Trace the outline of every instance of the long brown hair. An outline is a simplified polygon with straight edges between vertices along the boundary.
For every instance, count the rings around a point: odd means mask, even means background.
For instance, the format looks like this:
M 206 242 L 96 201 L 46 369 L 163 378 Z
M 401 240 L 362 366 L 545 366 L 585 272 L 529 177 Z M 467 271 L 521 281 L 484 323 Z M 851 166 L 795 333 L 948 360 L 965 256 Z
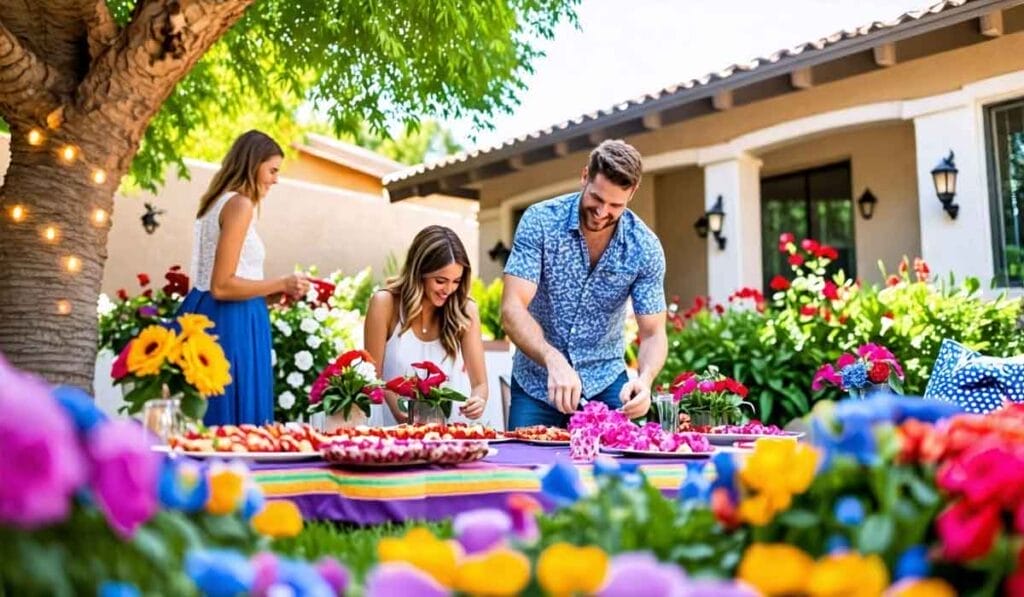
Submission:
M 459 349 L 461 337 L 471 322 L 467 310 L 467 304 L 470 299 L 470 283 L 472 272 L 466 250 L 456 233 L 447 227 L 433 225 L 425 228 L 416 235 L 408 251 L 401 273 L 386 282 L 386 289 L 396 296 L 400 305 L 401 333 L 405 333 L 421 313 L 424 294 L 425 276 L 456 262 L 464 268 L 459 286 L 453 294 L 448 297 L 442 309 L 440 340 L 447 356 L 454 361 Z
M 212 179 L 208 188 L 200 200 L 197 218 L 203 216 L 217 199 L 227 192 L 236 192 L 248 198 L 258 205 L 262 198 L 258 182 L 259 167 L 266 161 L 277 156 L 283 157 L 284 153 L 279 144 L 269 136 L 257 130 L 250 130 L 238 137 L 223 160 L 220 169 Z

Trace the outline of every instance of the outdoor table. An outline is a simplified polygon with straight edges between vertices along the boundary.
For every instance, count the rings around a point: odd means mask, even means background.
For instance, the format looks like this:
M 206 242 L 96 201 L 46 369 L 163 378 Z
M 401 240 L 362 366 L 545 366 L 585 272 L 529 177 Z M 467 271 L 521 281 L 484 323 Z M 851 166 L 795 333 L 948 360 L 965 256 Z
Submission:
M 295 502 L 306 520 L 328 520 L 363 525 L 412 520 L 443 520 L 464 511 L 486 507 L 505 508 L 510 495 L 521 493 L 532 495 L 548 509 L 553 505 L 541 495 L 539 469 L 554 463 L 560 455 L 568 460 L 568 446 L 542 446 L 513 442 L 491 444 L 498 452 L 480 461 L 456 466 L 416 466 L 397 468 L 365 468 L 345 467 L 321 461 L 289 463 L 257 464 L 252 467 L 254 478 L 269 499 L 286 498 Z M 686 461 L 676 460 L 624 458 L 620 461 L 638 463 L 651 483 L 668 495 L 675 495 L 686 474 Z M 592 483 L 591 464 L 576 465 L 585 484 Z

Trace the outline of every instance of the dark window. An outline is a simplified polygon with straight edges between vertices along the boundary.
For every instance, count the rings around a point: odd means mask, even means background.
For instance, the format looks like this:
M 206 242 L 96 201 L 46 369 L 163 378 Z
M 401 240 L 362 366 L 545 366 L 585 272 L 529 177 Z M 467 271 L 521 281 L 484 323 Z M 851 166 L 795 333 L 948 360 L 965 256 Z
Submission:
M 988 143 L 988 155 L 995 272 L 997 284 L 1004 286 L 1024 286 L 1024 98 L 989 107 L 986 114 L 986 131 Z
M 778 239 L 783 232 L 793 232 L 798 243 L 805 238 L 812 238 L 837 250 L 839 257 L 830 267 L 830 274 L 842 269 L 848 278 L 856 278 L 856 262 L 850 166 L 849 162 L 766 178 L 761 181 L 763 278 L 764 287 L 767 293 L 769 280 L 777 274 L 792 278 L 792 271 L 787 261 L 787 255 L 778 252 Z

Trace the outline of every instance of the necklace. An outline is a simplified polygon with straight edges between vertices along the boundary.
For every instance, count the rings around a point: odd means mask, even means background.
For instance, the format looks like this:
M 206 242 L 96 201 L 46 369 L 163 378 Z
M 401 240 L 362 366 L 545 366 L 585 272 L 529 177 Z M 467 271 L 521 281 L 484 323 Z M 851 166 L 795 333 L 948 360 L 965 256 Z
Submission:
M 427 329 L 427 325 L 425 320 L 425 316 L 426 315 L 421 312 L 421 333 L 426 334 L 428 330 Z

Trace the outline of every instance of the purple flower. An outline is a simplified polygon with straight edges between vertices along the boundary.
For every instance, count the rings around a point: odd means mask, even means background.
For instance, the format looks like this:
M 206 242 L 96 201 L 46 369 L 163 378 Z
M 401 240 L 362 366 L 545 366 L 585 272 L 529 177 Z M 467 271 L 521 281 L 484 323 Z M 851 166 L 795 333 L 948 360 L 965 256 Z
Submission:
M 317 561 L 315 568 L 320 575 L 331 587 L 334 591 L 336 595 L 344 595 L 347 589 L 349 580 L 349 574 L 347 569 L 335 559 L 331 557 L 324 557 Z
M 454 518 L 453 525 L 453 530 L 458 541 L 468 555 L 485 551 L 501 543 L 510 532 L 512 525 L 512 520 L 506 512 L 496 509 L 484 508 L 461 513 Z
M 662 564 L 649 552 L 621 553 L 612 559 L 607 583 L 599 593 L 599 597 L 631 597 L 637 594 L 637 587 L 644 587 L 643 594 L 647 597 L 681 597 L 686 594 L 687 578 L 683 571 L 674 564 Z
M 365 584 L 364 595 L 368 597 L 391 597 L 399 595 L 403 597 L 445 597 L 451 593 L 428 574 L 405 562 L 389 562 L 378 565 L 368 576 Z
M 512 524 L 512 534 L 520 543 L 531 544 L 536 541 L 539 536 L 539 530 L 536 518 L 536 512 L 542 510 L 540 503 L 528 494 L 512 494 L 508 500 L 508 509 Z
M 735 581 L 727 580 L 704 579 L 691 581 L 682 594 L 686 597 L 757 597 L 759 593 L 747 585 Z
M 250 559 L 250 563 L 253 574 L 250 592 L 257 597 L 261 597 L 267 594 L 270 588 L 274 585 L 278 578 L 279 559 L 274 553 L 268 552 L 261 552 L 256 554 Z
M 136 311 L 140 317 L 152 318 L 157 316 L 158 311 L 156 307 L 152 305 L 143 305 Z
M 157 494 L 159 480 L 161 457 L 150 450 L 149 437 L 138 423 L 126 420 L 119 420 L 97 427 L 88 437 L 88 452 L 93 465 L 90 485 L 97 499 L 98 505 L 113 529 L 123 538 L 128 538 L 159 509 Z
M 52 397 L 46 384 L 34 376 L 17 371 L 0 354 L 0 437 L 0 524 L 9 524 L 26 530 L 64 520 L 68 514 L 74 492 L 85 481 L 85 465 L 72 421 Z

